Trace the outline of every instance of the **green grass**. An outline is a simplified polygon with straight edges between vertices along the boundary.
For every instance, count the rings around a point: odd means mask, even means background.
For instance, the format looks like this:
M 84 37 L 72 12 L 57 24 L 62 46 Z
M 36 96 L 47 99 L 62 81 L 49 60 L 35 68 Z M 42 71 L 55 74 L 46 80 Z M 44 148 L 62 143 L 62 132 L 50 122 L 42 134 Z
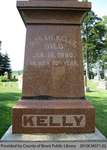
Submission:
M 0 137 L 2 137 L 2 136 L 11 124 L 12 118 L 12 108 L 16 103 L 16 102 L 19 98 L 21 96 L 20 92 L 21 93 L 18 89 L 17 86 L 17 82 L 3 83 L 0 82 Z
M 1 83 L 0 81 L 0 137 L 2 137 L 2 136 L 11 124 L 12 116 L 12 108 L 16 103 L 20 97 L 21 95 L 21 91 L 18 90 L 17 86 L 17 82 L 5 83 Z M 95 82 L 91 81 L 89 81 L 88 84 L 91 90 L 91 92 L 87 92 L 86 95 L 87 99 L 95 106 L 96 110 L 96 126 L 107 138 L 107 90 L 98 90 L 97 88 L 97 84 Z
M 87 99 L 95 106 L 96 110 L 96 126 L 107 138 L 107 90 L 100 90 L 97 88 L 98 84 L 99 83 L 97 83 L 90 81 L 89 80 L 88 85 L 90 88 L 90 92 L 87 92 L 86 95 Z

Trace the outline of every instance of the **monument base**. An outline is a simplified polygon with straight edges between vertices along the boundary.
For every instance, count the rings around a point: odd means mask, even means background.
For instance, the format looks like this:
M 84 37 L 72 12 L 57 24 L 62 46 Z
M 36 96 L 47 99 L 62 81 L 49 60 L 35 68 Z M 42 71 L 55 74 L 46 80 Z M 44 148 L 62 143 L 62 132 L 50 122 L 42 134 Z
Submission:
M 12 127 L 10 127 L 1 139 L 1 141 L 42 141 L 40 142 L 45 141 L 54 141 L 52 142 L 57 141 L 102 141 L 106 140 L 105 136 L 97 129 L 96 128 L 95 133 L 81 134 L 12 134 Z
M 93 106 L 87 101 L 82 99 L 81 100 L 77 99 L 79 100 L 20 100 L 13 109 L 13 127 L 12 129 L 13 133 L 26 133 L 24 134 L 33 133 L 88 133 L 95 132 L 95 110 Z

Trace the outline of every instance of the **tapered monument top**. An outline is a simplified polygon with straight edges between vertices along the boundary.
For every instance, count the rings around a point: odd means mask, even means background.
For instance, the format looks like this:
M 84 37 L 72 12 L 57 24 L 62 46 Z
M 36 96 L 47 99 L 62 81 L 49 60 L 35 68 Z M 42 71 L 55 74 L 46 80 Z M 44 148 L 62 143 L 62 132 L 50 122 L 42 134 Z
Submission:
M 17 6 L 19 9 L 22 8 L 26 9 L 30 8 L 35 9 L 33 8 L 38 8 L 38 9 L 42 7 L 42 8 L 47 9 L 47 8 L 54 9 L 75 9 L 79 10 L 81 9 L 86 10 L 91 8 L 91 3 L 89 2 L 81 2 L 77 0 L 24 0 L 22 1 L 18 0 L 17 2 Z
M 82 20 L 83 17 L 85 12 L 91 9 L 91 3 L 89 2 L 81 2 L 77 0 L 22 0 L 18 1 L 17 2 L 17 7 L 22 18 L 25 24 L 25 25 L 29 23 L 51 23 L 50 19 L 49 18 L 55 18 L 59 16 L 60 18 L 58 18 L 54 21 L 57 23 L 61 23 L 64 21 L 60 21 L 63 20 L 67 20 L 66 21 L 63 22 L 65 23 L 67 24 L 72 23 L 77 24 L 77 22 L 80 24 L 81 24 Z M 77 16 L 78 19 L 75 20 L 79 20 L 75 22 L 73 22 L 71 21 L 75 19 L 72 19 L 69 22 L 69 17 L 67 16 L 73 16 Z M 35 16 L 36 14 L 36 19 L 35 17 L 31 18 L 33 19 L 28 19 L 32 17 L 31 16 Z M 51 16 L 46 19 L 47 14 L 49 16 Z M 38 21 L 34 21 L 34 18 L 37 20 Z M 64 19 L 63 18 L 63 17 L 65 18 L 66 15 L 66 19 Z M 40 16 L 45 16 L 45 18 L 43 17 Z M 61 20 L 61 17 L 62 15 L 62 19 Z M 59 21 L 55 21 L 57 20 L 59 20 Z M 75 15 L 73 14 L 76 13 Z M 53 12 L 53 16 L 52 14 Z M 40 19 L 41 17 L 41 21 Z M 58 14 L 60 15 L 57 15 Z

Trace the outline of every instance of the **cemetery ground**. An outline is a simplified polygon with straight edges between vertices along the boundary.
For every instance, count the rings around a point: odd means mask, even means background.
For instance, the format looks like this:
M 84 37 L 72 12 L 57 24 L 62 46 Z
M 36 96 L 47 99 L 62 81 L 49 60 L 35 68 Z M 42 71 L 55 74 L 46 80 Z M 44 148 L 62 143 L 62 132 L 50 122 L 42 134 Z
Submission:
M 12 108 L 16 103 L 18 99 L 19 101 L 20 95 L 21 97 L 21 92 L 18 88 L 18 83 L 16 82 L 0 82 L 0 136 L 1 138 L 4 133 L 5 133 L 8 128 L 12 123 L 11 120 L 12 122 Z
M 2 137 L 4 133 L 5 133 L 8 128 L 12 123 L 11 118 L 12 120 L 12 107 L 14 106 L 21 96 L 21 92 L 18 88 L 18 86 L 17 82 L 0 82 L 0 137 Z M 89 81 L 88 84 L 89 88 L 90 86 L 91 91 L 86 93 L 87 100 L 91 101 L 94 106 L 95 106 L 96 110 L 96 126 L 107 138 L 107 90 L 101 90 L 97 89 L 97 82 L 93 81 Z

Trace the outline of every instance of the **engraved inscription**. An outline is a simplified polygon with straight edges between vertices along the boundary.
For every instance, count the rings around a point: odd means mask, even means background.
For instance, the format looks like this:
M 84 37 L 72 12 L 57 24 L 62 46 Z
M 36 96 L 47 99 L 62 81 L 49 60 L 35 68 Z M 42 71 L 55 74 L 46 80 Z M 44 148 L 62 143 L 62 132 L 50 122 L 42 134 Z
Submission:
M 35 38 L 34 39 L 31 44 L 33 47 L 35 44 L 42 43 L 45 41 L 44 47 L 45 46 L 47 48 L 49 48 L 49 50 L 52 49 L 61 49 L 61 50 L 65 48 L 64 44 L 66 44 L 72 48 L 74 49 L 77 48 L 77 41 L 74 40 L 74 41 L 69 38 L 68 36 L 58 35 L 53 35 L 55 36 L 51 35 L 41 35 L 43 36 L 39 36 Z
M 34 127 L 38 128 L 40 127 L 44 128 L 48 127 L 52 128 L 51 127 L 53 128 L 54 127 L 74 127 L 78 128 L 81 127 L 85 127 L 86 123 L 86 118 L 84 114 L 76 115 L 40 115 L 28 114 L 24 114 L 26 115 L 22 115 L 22 127 L 34 128 Z
M 31 43 L 35 48 L 35 43 L 37 48 L 38 46 L 39 51 L 35 50 L 35 52 L 34 52 L 31 60 L 29 64 L 31 65 L 38 66 L 43 66 L 48 65 L 57 66 L 61 65 L 68 66 L 75 66 L 75 67 L 79 65 L 77 61 L 77 59 L 75 55 L 75 50 L 77 46 L 77 42 L 76 41 L 72 41 L 69 37 L 65 36 L 55 35 L 43 35 L 35 38 L 33 42 Z M 42 50 L 41 47 L 41 43 L 42 45 Z

